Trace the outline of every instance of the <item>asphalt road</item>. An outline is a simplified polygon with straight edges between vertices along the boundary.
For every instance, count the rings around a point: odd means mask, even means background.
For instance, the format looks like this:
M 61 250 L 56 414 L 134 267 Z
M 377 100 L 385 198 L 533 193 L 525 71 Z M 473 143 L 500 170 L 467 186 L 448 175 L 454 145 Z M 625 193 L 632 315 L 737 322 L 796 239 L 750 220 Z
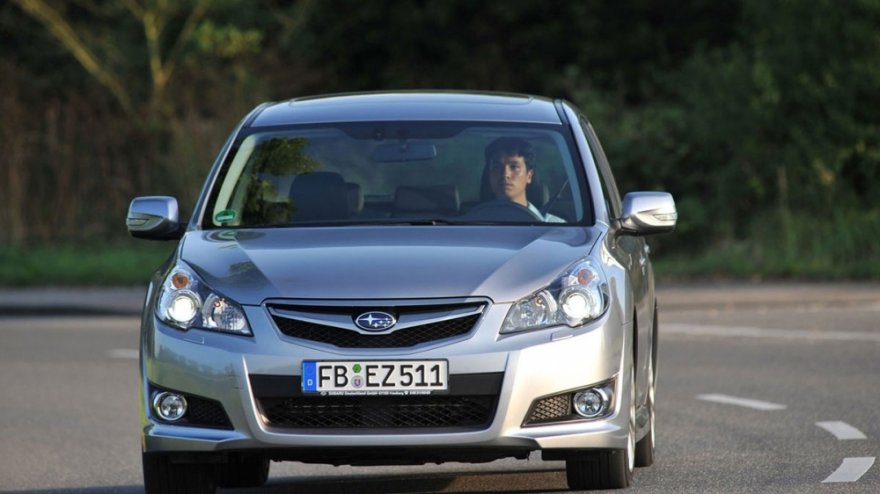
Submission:
M 685 293 L 662 310 L 658 406 L 658 463 L 637 471 L 633 493 L 708 492 L 729 493 L 880 492 L 880 466 L 873 463 L 880 454 L 880 294 L 871 286 L 850 297 L 766 297 L 730 304 L 721 292 L 712 300 L 690 304 L 695 298 Z M 0 492 L 58 493 L 141 493 L 136 386 L 137 318 L 133 317 L 6 317 L 0 321 Z M 328 493 L 516 492 L 533 493 L 565 491 L 565 477 L 560 464 L 531 461 L 502 461 L 489 464 L 386 468 L 339 468 L 288 463 L 274 464 L 269 485 L 263 489 L 225 490 L 220 492 L 279 494 L 293 492 Z

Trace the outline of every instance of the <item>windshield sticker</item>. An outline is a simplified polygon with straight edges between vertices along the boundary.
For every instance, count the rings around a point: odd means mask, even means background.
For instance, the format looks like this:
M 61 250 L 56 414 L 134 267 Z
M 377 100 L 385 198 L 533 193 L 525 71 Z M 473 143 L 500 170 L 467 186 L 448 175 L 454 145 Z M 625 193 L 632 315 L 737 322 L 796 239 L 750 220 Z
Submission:
M 227 209 L 219 212 L 215 216 L 215 222 L 220 223 L 225 223 L 230 222 L 234 220 L 236 216 L 236 210 Z

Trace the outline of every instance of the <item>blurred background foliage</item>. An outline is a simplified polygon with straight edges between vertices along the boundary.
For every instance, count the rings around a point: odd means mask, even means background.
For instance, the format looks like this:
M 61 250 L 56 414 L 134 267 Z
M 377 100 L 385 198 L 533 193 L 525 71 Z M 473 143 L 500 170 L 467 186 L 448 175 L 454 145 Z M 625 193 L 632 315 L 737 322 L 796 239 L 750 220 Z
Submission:
M 678 233 L 654 239 L 660 271 L 680 276 L 880 278 L 880 0 L 583 1 L 351 0 L 13 0 L 0 4 L 0 151 L 0 196 L 5 206 L 0 211 L 0 283 L 34 282 L 25 267 L 28 251 L 51 259 L 52 245 L 87 252 L 96 244 L 130 250 L 149 249 L 126 238 L 123 215 L 132 196 L 157 194 L 177 196 L 185 213 L 191 208 L 215 156 L 231 129 L 248 110 L 262 101 L 336 92 L 425 88 L 515 91 L 568 99 L 586 111 L 598 132 L 623 190 L 664 189 L 675 194 L 680 214 Z

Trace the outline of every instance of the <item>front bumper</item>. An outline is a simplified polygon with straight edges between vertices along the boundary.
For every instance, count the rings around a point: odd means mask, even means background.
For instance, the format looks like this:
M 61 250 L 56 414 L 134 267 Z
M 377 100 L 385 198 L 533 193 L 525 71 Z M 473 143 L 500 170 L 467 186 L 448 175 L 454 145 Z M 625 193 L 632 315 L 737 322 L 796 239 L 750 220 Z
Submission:
M 142 327 L 141 391 L 142 445 L 145 452 L 199 453 L 258 452 L 280 458 L 321 457 L 321 453 L 344 448 L 356 456 L 358 448 L 389 448 L 404 451 L 505 451 L 619 449 L 627 446 L 628 416 L 619 412 L 628 410 L 630 393 L 625 384 L 631 381 L 621 374 L 631 361 L 628 349 L 632 331 L 612 309 L 598 320 L 579 328 L 551 328 L 527 333 L 501 336 L 497 331 L 508 311 L 509 304 L 490 305 L 474 330 L 466 339 L 419 349 L 341 349 L 295 341 L 281 335 L 263 307 L 245 307 L 254 337 L 243 337 L 198 330 L 184 332 L 168 327 L 147 313 Z M 254 391 L 254 376 L 274 376 L 278 382 L 297 382 L 303 360 L 395 359 L 447 359 L 450 376 L 499 375 L 500 386 L 492 418 L 480 428 L 365 430 L 331 429 L 311 430 L 283 429 L 267 425 Z M 611 412 L 602 419 L 524 426 L 524 422 L 535 400 L 609 381 L 616 383 Z M 223 429 L 167 424 L 155 419 L 149 406 L 151 386 L 197 395 L 220 403 L 228 416 L 231 428 Z

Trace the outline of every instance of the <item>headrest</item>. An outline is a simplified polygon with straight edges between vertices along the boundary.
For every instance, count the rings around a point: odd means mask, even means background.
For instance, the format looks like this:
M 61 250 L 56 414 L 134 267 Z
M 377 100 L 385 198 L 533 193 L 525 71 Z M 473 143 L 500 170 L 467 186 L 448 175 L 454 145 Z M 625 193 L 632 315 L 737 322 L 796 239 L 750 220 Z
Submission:
M 362 188 L 359 184 L 350 182 L 345 182 L 348 210 L 349 216 L 356 216 L 362 212 L 364 205 L 364 196 Z
M 539 208 L 545 205 L 549 200 L 549 187 L 545 184 L 539 181 L 533 180 L 533 182 L 526 186 L 526 191 L 527 199 L 534 205 Z
M 297 176 L 291 186 L 289 195 L 293 210 L 292 221 L 313 221 L 343 219 L 348 218 L 348 200 L 344 180 L 340 174 L 332 172 L 313 172 Z

